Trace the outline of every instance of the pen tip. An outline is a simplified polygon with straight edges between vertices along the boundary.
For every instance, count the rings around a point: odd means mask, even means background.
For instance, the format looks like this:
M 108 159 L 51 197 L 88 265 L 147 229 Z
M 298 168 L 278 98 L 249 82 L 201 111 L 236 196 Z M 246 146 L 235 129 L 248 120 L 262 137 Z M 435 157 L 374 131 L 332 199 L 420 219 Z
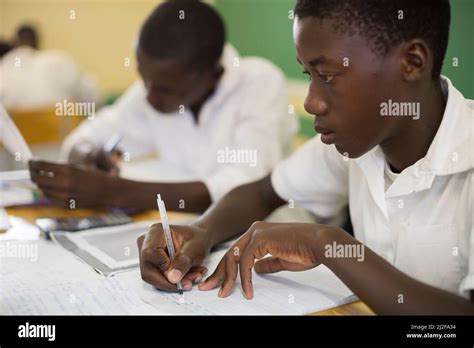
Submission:
M 183 290 L 182 289 L 178 289 L 180 290 L 178 291 L 180 295 L 183 295 Z

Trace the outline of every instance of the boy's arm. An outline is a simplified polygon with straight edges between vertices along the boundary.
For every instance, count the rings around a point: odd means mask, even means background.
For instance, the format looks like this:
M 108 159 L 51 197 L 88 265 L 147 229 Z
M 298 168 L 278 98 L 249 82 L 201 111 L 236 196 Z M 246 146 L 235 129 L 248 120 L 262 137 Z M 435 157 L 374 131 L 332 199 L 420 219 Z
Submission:
M 438 315 L 442 314 L 459 315 L 474 314 L 474 304 L 468 300 L 444 290 L 423 283 L 403 273 L 340 228 L 325 225 L 293 223 L 284 224 L 276 223 L 257 222 L 233 245 L 222 259 L 213 274 L 200 285 L 200 289 L 205 291 L 220 286 L 219 297 L 225 297 L 230 294 L 239 270 L 245 298 L 253 298 L 252 277 L 252 267 L 259 273 L 272 273 L 282 271 L 301 271 L 313 268 L 320 264 L 324 264 L 330 269 L 364 302 L 377 314 L 419 314 Z M 334 250 L 336 246 L 342 250 L 364 250 L 356 255 L 340 255 Z M 270 253 L 272 257 L 264 257 Z
M 241 234 L 248 229 L 251 224 L 255 221 L 262 220 L 279 207 L 285 203 L 274 191 L 271 181 L 271 174 L 257 181 L 237 187 L 212 206 L 197 220 L 193 224 L 206 230 L 213 246 L 234 236 Z
M 203 212 L 211 203 L 209 192 L 204 183 L 200 182 L 166 183 L 151 183 L 128 180 L 97 170 L 79 168 L 73 165 L 52 163 L 43 161 L 30 161 L 29 165 L 31 178 L 47 197 L 68 207 L 73 199 L 75 208 L 86 207 L 114 207 L 148 209 L 156 209 L 156 197 L 160 192 L 170 210 L 192 212 Z
M 107 174 L 98 170 L 88 170 L 69 165 L 59 164 L 42 161 L 30 161 L 30 174 L 32 179 L 44 193 L 48 197 L 66 205 L 73 199 L 75 207 L 93 207 L 102 206 L 129 207 L 143 209 L 156 209 L 156 195 L 160 193 L 170 210 L 192 212 L 204 212 L 211 203 L 211 197 L 205 184 L 199 181 L 178 183 L 150 183 L 129 180 Z M 244 232 L 255 219 L 262 219 L 278 206 L 284 203 L 273 191 L 270 180 L 270 175 L 263 179 L 235 189 L 231 192 L 195 223 L 206 227 L 216 244 L 225 239 L 219 235 L 223 229 L 229 236 Z
M 338 231 L 337 233 L 323 233 L 319 243 L 315 244 L 314 250 L 319 260 L 329 268 L 363 301 L 378 314 L 427 314 L 431 315 L 448 314 L 458 315 L 469 314 L 474 314 L 474 304 L 471 291 L 471 302 L 461 297 L 444 290 L 420 282 L 400 271 L 364 245 L 364 259 L 361 263 L 355 258 L 329 258 L 324 256 L 324 246 L 336 242 L 336 244 L 362 244 L 346 233 Z

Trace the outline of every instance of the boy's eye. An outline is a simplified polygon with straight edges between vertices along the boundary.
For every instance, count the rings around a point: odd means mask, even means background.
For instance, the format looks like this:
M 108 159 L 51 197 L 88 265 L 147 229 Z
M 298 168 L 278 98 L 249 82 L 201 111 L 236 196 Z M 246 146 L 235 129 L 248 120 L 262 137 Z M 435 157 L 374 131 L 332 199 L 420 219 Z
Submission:
M 307 71 L 306 70 L 302 72 L 303 74 L 308 76 L 309 79 L 311 79 L 311 74 Z
M 323 81 L 324 83 L 329 84 L 331 83 L 334 78 L 334 75 L 329 75 L 319 74 L 319 76 Z

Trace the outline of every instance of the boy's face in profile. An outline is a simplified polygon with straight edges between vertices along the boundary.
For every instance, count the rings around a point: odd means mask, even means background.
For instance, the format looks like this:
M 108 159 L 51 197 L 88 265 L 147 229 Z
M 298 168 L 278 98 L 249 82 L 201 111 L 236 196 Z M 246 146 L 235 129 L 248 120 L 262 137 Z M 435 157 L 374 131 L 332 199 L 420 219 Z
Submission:
M 217 82 L 213 69 L 209 69 L 201 71 L 194 71 L 185 64 L 179 61 L 173 60 L 162 60 L 151 57 L 138 48 L 136 52 L 138 67 L 138 71 L 144 82 L 147 92 L 147 100 L 154 109 L 163 113 L 169 113 L 178 112 L 183 107 L 189 107 L 201 102 L 214 87 Z
M 389 100 L 403 100 L 404 89 L 398 57 L 396 53 L 390 52 L 383 57 L 375 53 L 366 38 L 356 33 L 350 35 L 335 33 L 330 20 L 321 20 L 317 18 L 307 17 L 300 19 L 296 17 L 294 25 L 294 39 L 298 59 L 311 77 L 311 82 L 305 102 L 305 110 L 315 116 L 315 130 L 321 134 L 321 140 L 327 144 L 334 144 L 339 152 L 352 158 L 359 157 L 380 143 L 390 141 L 390 137 L 394 136 L 401 124 L 393 118 L 380 116 L 381 103 Z

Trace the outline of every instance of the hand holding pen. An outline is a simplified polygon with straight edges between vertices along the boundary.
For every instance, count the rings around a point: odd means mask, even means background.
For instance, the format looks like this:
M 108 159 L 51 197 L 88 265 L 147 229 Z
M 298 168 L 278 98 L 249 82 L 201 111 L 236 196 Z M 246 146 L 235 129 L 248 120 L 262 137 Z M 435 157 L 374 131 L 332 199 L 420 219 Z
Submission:
M 103 146 L 99 147 L 87 142 L 82 142 L 75 145 L 72 149 L 69 155 L 68 162 L 79 166 L 83 166 L 103 171 L 115 176 L 119 174 L 119 169 L 118 165 L 122 155 L 120 150 L 118 150 L 118 146 L 122 138 L 121 134 L 115 133 Z
M 170 291 L 190 290 L 194 284 L 199 283 L 208 270 L 202 264 L 204 260 L 209 253 L 211 248 L 211 242 L 206 236 L 206 232 L 203 228 L 193 225 L 175 225 L 169 226 L 166 213 L 161 215 L 162 222 L 152 225 L 150 231 L 146 234 L 140 236 L 137 241 L 139 251 L 140 265 L 141 273 L 143 280 L 161 290 Z M 165 231 L 166 225 L 169 227 L 169 233 L 170 237 L 168 241 L 172 241 L 173 246 L 168 248 L 166 235 Z M 174 256 L 168 251 L 174 248 Z M 161 201 L 161 196 L 157 201 Z

